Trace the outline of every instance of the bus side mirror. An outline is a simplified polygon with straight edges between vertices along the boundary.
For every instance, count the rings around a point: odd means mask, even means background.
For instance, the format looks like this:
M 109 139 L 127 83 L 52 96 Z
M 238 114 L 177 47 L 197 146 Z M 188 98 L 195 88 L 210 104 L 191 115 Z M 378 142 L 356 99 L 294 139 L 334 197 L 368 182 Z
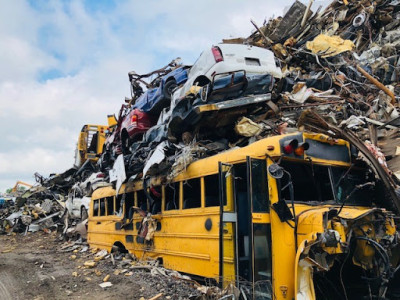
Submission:
M 289 220 L 293 220 L 293 215 L 285 201 L 283 199 L 279 198 L 278 202 L 274 203 L 272 206 L 273 208 L 277 214 L 281 222 L 285 222 Z M 271 177 L 275 179 L 279 179 L 283 178 L 285 172 L 284 168 L 283 168 L 276 163 L 274 163 L 268 167 L 268 171 Z M 293 198 L 293 194 L 291 190 L 291 198 Z M 290 190 L 291 188 L 292 188 L 290 184 L 289 185 Z
M 283 177 L 284 173 L 284 169 L 280 166 L 278 164 L 274 163 L 268 167 L 268 171 L 272 178 L 273 177 L 275 179 L 281 179 Z

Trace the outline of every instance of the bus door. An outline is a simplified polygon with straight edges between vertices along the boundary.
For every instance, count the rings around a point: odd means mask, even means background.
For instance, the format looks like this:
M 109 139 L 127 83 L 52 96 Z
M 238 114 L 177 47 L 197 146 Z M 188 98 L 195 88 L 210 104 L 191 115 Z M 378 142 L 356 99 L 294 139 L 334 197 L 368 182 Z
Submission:
M 236 262 L 237 255 L 236 251 L 237 247 L 236 243 L 237 241 L 236 237 L 237 227 L 237 217 L 234 198 L 234 174 L 233 176 L 234 169 L 232 165 L 219 162 L 219 189 L 220 211 L 219 242 L 219 282 L 222 287 L 226 287 L 229 283 L 233 283 L 237 286 L 238 285 L 237 278 L 237 260 Z
M 258 159 L 247 157 L 246 161 L 247 193 L 248 207 L 247 209 L 249 218 L 248 227 L 248 231 L 249 235 L 248 240 L 244 245 L 246 254 L 249 254 L 248 279 L 253 285 L 252 293 L 254 299 L 272 299 L 272 286 L 271 282 L 272 276 L 271 234 L 269 207 L 269 196 L 266 159 Z M 240 215 L 239 218 L 239 226 L 243 226 L 240 222 Z

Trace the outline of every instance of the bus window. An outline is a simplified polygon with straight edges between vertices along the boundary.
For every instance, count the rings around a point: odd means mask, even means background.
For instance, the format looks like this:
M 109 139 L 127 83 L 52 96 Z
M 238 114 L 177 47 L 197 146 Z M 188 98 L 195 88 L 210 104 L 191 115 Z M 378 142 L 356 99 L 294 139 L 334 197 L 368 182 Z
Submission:
M 331 183 L 329 176 L 328 167 L 309 163 L 301 163 L 286 161 L 283 160 L 280 164 L 285 170 L 291 174 L 291 179 L 293 183 L 294 193 L 294 200 L 297 201 L 307 202 L 312 201 L 330 201 L 334 200 Z M 281 180 L 280 178 L 281 197 L 285 200 L 290 200 L 290 193 L 289 188 L 287 185 L 289 181 L 289 177 L 286 173 Z
M 148 203 L 147 198 L 143 190 L 141 190 L 136 192 L 137 194 L 137 200 L 138 206 L 141 210 L 146 211 L 148 211 Z
M 94 200 L 93 203 L 93 216 L 98 216 L 99 202 L 99 200 Z
M 332 175 L 333 189 L 335 193 L 337 203 L 342 204 L 346 199 L 346 204 L 351 205 L 361 205 L 370 206 L 374 203 L 378 203 L 381 197 L 381 193 L 379 185 L 372 189 L 367 187 L 358 189 L 356 187 L 368 182 L 374 181 L 374 179 L 370 173 L 366 169 L 361 169 L 351 168 L 350 170 L 347 168 L 329 166 Z
M 204 178 L 205 190 L 205 207 L 219 206 L 219 181 L 218 174 L 214 174 L 214 175 L 205 176 Z
M 105 204 L 106 199 L 105 198 L 101 198 L 103 199 L 100 199 L 100 216 L 105 216 L 106 210 L 106 202 Z
M 268 187 L 267 185 L 268 183 L 266 165 L 266 160 L 252 159 L 251 162 L 251 181 L 252 183 L 251 188 L 251 192 L 253 204 L 253 212 L 268 212 L 269 208 L 269 202 Z
M 114 198 L 112 195 L 111 197 L 107 197 L 106 199 L 107 211 L 107 215 L 113 215 L 114 213 Z
M 120 194 L 116 196 L 115 213 L 118 216 L 122 216 L 123 211 L 121 210 L 123 209 L 121 205 L 122 197 L 123 199 L 123 194 Z
M 179 209 L 179 182 L 175 182 L 165 186 L 164 190 L 165 196 L 164 194 L 165 200 L 165 210 L 174 210 Z
M 194 178 L 196 179 L 187 180 L 183 185 L 183 209 L 196 208 L 201 207 L 201 183 L 200 178 Z
M 272 278 L 271 248 L 271 245 L 269 241 L 271 241 L 270 230 L 270 224 L 253 224 L 254 244 L 254 269 L 254 281 L 267 280 L 271 280 Z
M 128 220 L 129 219 L 132 217 L 133 213 L 134 212 L 130 209 L 134 206 L 134 192 L 130 192 L 130 193 L 125 194 L 125 216 Z
M 246 164 L 241 163 L 235 165 L 234 169 L 235 175 L 235 184 L 236 207 L 238 214 L 238 243 L 237 241 L 238 248 L 238 252 L 239 276 L 247 280 L 251 280 L 252 273 L 251 266 L 251 225 L 250 227 L 251 221 L 250 210 L 251 212 L 250 201 L 248 200 L 247 183 L 247 169 Z
M 149 191 L 150 195 L 154 201 L 151 206 L 151 214 L 155 215 L 156 214 L 161 213 L 162 199 L 162 191 L 161 186 L 154 186 L 149 189 Z

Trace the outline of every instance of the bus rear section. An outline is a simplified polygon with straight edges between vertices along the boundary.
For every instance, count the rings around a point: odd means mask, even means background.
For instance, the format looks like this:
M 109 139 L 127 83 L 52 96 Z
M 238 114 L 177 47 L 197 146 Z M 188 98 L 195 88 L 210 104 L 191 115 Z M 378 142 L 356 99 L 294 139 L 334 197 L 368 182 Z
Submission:
M 289 135 L 266 138 L 239 149 L 234 149 L 194 162 L 171 182 L 159 177 L 126 183 L 118 196 L 112 188 L 97 189 L 93 194 L 89 222 L 89 245 L 110 250 L 114 247 L 128 250 L 139 259 L 151 258 L 160 260 L 165 267 L 190 274 L 213 279 L 222 286 L 233 283 L 253 299 L 380 299 L 397 299 L 398 269 L 400 252 L 394 214 L 385 208 L 385 189 L 366 164 L 355 159 L 356 153 L 345 140 L 333 140 L 321 134 L 297 133 Z

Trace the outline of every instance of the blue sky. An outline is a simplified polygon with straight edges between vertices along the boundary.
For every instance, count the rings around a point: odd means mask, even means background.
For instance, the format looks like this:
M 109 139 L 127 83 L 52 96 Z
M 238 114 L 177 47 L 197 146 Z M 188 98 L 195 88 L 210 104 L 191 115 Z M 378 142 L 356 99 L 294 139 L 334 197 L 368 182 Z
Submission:
M 118 112 L 125 96 L 129 96 L 128 72 L 134 70 L 138 73 L 146 73 L 163 66 L 176 57 L 181 57 L 185 64 L 192 64 L 203 49 L 219 42 L 224 38 L 248 36 L 253 30 L 250 18 L 261 24 L 268 17 L 281 15 L 285 6 L 289 6 L 293 1 L 289 0 L 275 1 L 266 0 L 246 1 L 233 0 L 205 1 L 161 0 L 136 1 L 124 0 L 120 1 L 102 0 L 79 1 L 33 0 L 0 0 L 0 137 L 0 192 L 14 185 L 17 180 L 34 183 L 33 173 L 37 171 L 43 175 L 62 172 L 73 165 L 74 151 L 79 131 L 84 124 L 106 124 L 106 115 Z

